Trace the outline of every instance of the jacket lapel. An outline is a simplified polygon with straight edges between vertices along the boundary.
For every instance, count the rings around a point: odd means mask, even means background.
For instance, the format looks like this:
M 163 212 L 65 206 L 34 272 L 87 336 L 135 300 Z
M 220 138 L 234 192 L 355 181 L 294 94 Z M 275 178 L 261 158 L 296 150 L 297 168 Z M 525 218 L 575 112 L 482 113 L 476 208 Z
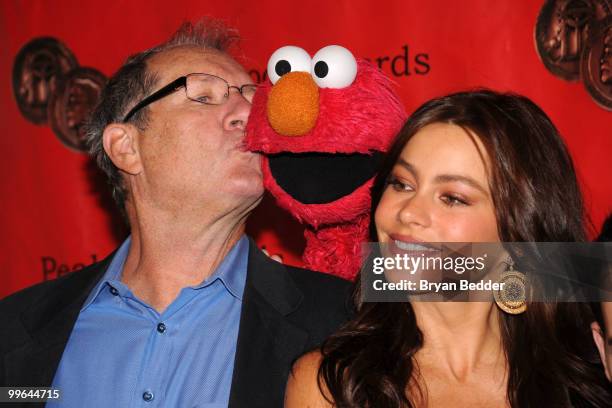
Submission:
M 261 252 L 251 239 L 250 244 L 248 270 L 243 302 L 229 406 L 233 408 L 244 407 L 279 407 L 283 405 L 284 391 L 290 366 L 295 358 L 303 353 L 308 339 L 308 333 L 290 322 L 285 317 L 299 307 L 303 297 L 283 265 L 271 260 Z
M 279 407 L 283 405 L 285 383 L 293 360 L 304 352 L 308 339 L 308 333 L 287 320 L 286 316 L 298 308 L 303 297 L 283 265 L 271 260 L 258 249 L 254 242 L 250 240 L 248 271 L 243 301 L 229 406 L 233 408 Z M 24 344 L 5 355 L 5 375 L 20 386 L 50 386 L 83 303 L 95 285 L 103 275 L 113 255 L 103 261 L 53 283 L 53 290 L 49 290 L 29 309 L 22 313 L 21 320 L 24 331 L 22 335 L 27 339 Z
M 23 311 L 20 316 L 24 331 L 23 336 L 27 339 L 23 345 L 5 355 L 4 365 L 7 377 L 16 382 L 12 385 L 35 386 L 51 386 L 58 365 L 69 337 L 84 301 L 97 282 L 102 276 L 112 255 L 103 261 L 49 284 L 54 286 L 54 290 L 49 290 L 28 309 Z

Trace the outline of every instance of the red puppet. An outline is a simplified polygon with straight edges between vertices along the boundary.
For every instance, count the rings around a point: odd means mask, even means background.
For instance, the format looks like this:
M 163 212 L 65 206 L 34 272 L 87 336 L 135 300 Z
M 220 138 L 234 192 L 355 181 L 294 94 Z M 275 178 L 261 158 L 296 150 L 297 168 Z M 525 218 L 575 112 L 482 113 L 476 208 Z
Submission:
M 267 71 L 270 82 L 263 85 L 255 95 L 247 128 L 246 144 L 248 149 L 264 154 L 262 161 L 264 184 L 280 205 L 306 226 L 305 234 L 306 244 L 303 260 L 309 268 L 353 280 L 360 268 L 361 243 L 368 240 L 370 201 L 370 189 L 380 160 L 406 118 L 405 111 L 388 78 L 372 64 L 364 60 L 356 60 L 348 49 L 335 45 L 321 48 L 312 58 L 304 49 L 293 46 L 282 47 L 273 53 L 268 63 Z

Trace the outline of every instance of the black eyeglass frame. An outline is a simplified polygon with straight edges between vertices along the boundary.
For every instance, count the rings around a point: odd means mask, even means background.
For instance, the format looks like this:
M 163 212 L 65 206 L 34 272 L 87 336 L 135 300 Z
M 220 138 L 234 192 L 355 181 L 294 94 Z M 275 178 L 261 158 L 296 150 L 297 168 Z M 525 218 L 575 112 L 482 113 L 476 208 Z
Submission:
M 131 117 L 141 109 L 158 100 L 176 91 L 181 88 L 185 88 L 185 93 L 187 98 L 196 102 L 209 105 L 219 105 L 191 98 L 187 94 L 187 79 L 189 76 L 202 75 L 213 77 L 222 80 L 227 86 L 227 91 L 224 98 L 227 99 L 232 88 L 236 89 L 242 95 L 245 87 L 252 87 L 257 88 L 257 84 L 246 84 L 239 86 L 230 85 L 225 79 L 215 75 L 204 73 L 191 73 L 180 77 L 146 97 L 134 106 L 123 118 L 122 123 L 128 122 Z

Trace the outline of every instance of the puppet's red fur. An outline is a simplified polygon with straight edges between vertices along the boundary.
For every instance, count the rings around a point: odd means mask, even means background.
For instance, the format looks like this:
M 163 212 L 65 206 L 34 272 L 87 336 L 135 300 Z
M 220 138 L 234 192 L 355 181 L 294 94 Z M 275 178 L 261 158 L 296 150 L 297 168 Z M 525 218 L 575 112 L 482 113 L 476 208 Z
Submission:
M 286 136 L 276 133 L 270 125 L 266 112 L 268 96 L 273 85 L 267 82 L 256 93 L 248 123 L 246 142 L 247 148 L 265 154 L 262 162 L 265 186 L 277 200 L 279 205 L 290 212 L 293 216 L 306 225 L 306 248 L 303 258 L 308 267 L 352 280 L 358 271 L 360 263 L 360 243 L 367 241 L 369 220 L 371 178 L 351 193 L 331 202 L 323 204 L 305 204 L 298 201 L 280 187 L 272 175 L 266 155 L 285 152 L 300 153 L 312 152 L 349 154 L 354 153 L 370 154 L 374 151 L 386 152 L 393 138 L 404 122 L 406 115 L 398 96 L 392 89 L 390 80 L 372 64 L 364 60 L 359 60 L 356 78 L 350 86 L 341 89 L 319 88 L 319 113 L 314 129 L 301 136 Z

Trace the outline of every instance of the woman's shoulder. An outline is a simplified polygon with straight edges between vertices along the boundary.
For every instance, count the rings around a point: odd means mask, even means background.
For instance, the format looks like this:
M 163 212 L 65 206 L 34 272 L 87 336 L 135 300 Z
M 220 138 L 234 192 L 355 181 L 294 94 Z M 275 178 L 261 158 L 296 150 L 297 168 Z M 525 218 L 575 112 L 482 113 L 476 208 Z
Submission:
M 285 396 L 285 408 L 301 408 L 305 407 L 312 408 L 325 408 L 332 407 L 333 405 L 324 384 L 320 384 L 324 388 L 322 391 L 319 385 L 318 376 L 319 369 L 322 359 L 322 354 L 318 351 L 314 351 L 306 354 L 299 358 L 293 366 L 288 381 Z

